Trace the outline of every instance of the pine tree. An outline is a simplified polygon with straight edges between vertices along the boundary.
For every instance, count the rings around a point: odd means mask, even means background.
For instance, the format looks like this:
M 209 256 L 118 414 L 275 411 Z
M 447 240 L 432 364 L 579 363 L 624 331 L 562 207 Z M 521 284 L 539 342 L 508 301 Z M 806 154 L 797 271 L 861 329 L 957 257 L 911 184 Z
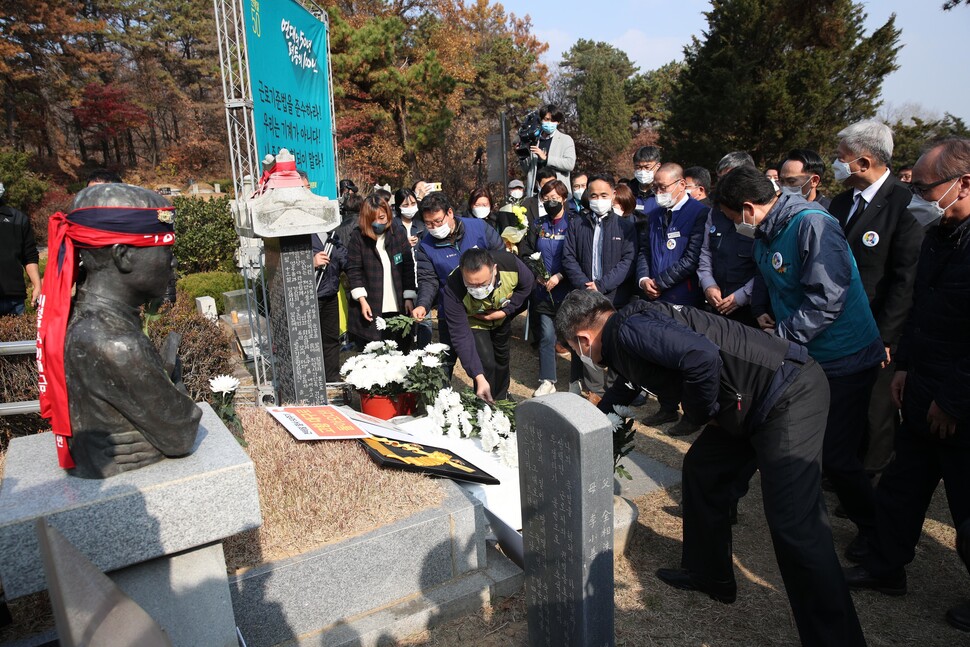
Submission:
M 622 79 L 617 77 L 607 61 L 595 58 L 584 72 L 584 81 L 576 101 L 580 128 L 584 136 L 589 138 L 593 146 L 594 159 L 602 169 L 614 155 L 628 145 L 632 136 L 630 126 L 631 112 L 625 99 Z
M 880 105 L 879 98 L 884 76 L 895 70 L 900 32 L 895 26 L 895 14 L 869 36 L 863 32 L 863 6 L 850 0 L 825 0 L 814 3 L 793 3 L 782 0 L 713 0 L 703 41 L 696 38 L 685 50 L 685 67 L 670 102 L 670 117 L 662 132 L 667 158 L 710 167 L 728 150 L 748 150 L 761 166 L 773 163 L 792 147 L 806 147 L 825 152 L 833 149 L 837 132 L 849 123 L 873 116 Z

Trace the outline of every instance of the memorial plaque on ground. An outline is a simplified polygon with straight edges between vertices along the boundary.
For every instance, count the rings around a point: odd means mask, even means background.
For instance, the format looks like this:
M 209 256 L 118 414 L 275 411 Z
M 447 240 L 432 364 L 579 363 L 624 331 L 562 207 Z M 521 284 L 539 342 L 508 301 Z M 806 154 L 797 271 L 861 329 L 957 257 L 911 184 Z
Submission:
M 569 393 L 558 394 L 527 400 L 516 407 L 516 419 L 523 529 L 525 573 L 530 644 L 552 647 L 572 646 L 611 647 L 614 643 L 613 499 L 612 428 L 607 418 L 586 400 Z
M 315 289 L 310 235 L 265 239 L 266 266 L 274 363 L 274 380 L 279 401 L 285 403 L 316 405 L 326 404 L 326 387 L 318 306 Z

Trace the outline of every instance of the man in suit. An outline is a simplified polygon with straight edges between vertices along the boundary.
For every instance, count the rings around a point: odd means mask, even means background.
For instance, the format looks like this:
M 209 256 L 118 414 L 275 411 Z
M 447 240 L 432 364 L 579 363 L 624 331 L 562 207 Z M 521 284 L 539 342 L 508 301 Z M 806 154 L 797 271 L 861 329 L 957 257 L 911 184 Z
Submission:
M 898 413 L 890 398 L 889 385 L 895 370 L 892 360 L 912 299 L 913 282 L 924 230 L 908 209 L 912 196 L 910 190 L 892 175 L 889 168 L 893 147 L 892 133 L 888 126 L 876 121 L 861 121 L 845 128 L 839 133 L 838 158 L 834 165 L 837 179 L 849 188 L 832 199 L 829 210 L 841 224 L 856 262 L 875 319 L 886 350 L 886 357 L 873 388 L 868 415 L 868 446 L 864 466 L 869 473 L 881 472 L 890 461 L 893 451 L 893 441 L 898 424 Z M 854 543 L 848 556 L 857 558 L 859 545 Z

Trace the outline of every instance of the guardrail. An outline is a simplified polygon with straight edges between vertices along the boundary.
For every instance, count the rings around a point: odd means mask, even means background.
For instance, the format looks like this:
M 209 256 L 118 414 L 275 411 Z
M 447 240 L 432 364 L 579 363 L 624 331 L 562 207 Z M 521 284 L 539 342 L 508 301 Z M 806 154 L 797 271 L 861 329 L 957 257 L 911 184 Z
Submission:
M 36 354 L 36 341 L 32 340 L 28 341 L 0 342 L 0 356 L 32 355 Z M 32 413 L 39 413 L 40 407 L 38 400 L 7 403 L 0 403 L 0 416 L 29 414 Z

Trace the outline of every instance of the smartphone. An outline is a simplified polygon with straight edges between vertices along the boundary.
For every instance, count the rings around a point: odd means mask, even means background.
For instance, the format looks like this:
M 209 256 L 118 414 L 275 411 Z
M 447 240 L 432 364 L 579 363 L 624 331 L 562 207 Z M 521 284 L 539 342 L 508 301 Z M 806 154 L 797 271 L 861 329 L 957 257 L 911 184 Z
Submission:
M 430 187 L 429 192 L 442 191 L 442 183 L 440 182 L 432 182 L 434 183 L 429 183 Z

